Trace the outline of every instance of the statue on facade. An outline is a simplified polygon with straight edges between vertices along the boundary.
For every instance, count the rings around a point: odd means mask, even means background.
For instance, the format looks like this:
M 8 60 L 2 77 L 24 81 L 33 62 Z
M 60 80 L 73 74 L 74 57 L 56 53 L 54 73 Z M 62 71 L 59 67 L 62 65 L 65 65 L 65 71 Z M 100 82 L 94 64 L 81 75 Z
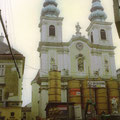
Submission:
M 115 98 L 112 98 L 111 102 L 113 111 L 113 114 L 117 114 L 118 112 L 118 107 L 117 98 L 113 97 Z
M 50 60 L 50 69 L 52 69 L 55 64 L 55 60 L 52 56 Z
M 76 26 L 75 25 L 76 29 L 76 35 L 79 35 L 80 37 L 81 33 L 80 30 L 81 28 L 78 22 Z

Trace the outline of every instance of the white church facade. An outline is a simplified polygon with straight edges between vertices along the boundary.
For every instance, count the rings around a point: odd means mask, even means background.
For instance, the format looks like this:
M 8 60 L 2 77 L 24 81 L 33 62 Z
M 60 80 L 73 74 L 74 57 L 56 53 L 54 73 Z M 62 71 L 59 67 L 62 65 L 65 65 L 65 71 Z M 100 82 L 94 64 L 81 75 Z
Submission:
M 81 35 L 80 28 L 81 30 L 79 23 L 76 24 L 76 34 L 72 36 L 72 37 L 68 42 L 64 42 L 62 38 L 62 26 L 63 18 L 58 16 L 60 12 L 57 7 L 57 3 L 56 0 L 45 0 L 41 14 L 39 27 L 40 29 L 41 39 L 38 48 L 38 50 L 40 58 L 40 69 L 36 77 L 32 82 L 32 118 L 35 120 L 36 118 L 37 117 L 46 118 L 46 114 L 45 109 L 46 105 L 48 102 L 48 74 L 50 70 L 52 65 L 55 64 L 57 67 L 58 71 L 61 71 L 61 90 L 61 102 L 67 102 L 67 91 L 68 81 L 72 79 L 76 79 L 82 81 L 83 81 L 87 78 L 94 79 L 101 78 L 102 80 L 117 79 L 114 52 L 115 47 L 113 45 L 112 30 L 112 26 L 111 28 L 112 23 L 106 21 L 107 16 L 105 13 L 100 0 L 93 0 L 92 3 L 91 13 L 89 17 L 89 19 L 91 22 L 86 31 L 88 32 L 88 38 L 85 37 Z

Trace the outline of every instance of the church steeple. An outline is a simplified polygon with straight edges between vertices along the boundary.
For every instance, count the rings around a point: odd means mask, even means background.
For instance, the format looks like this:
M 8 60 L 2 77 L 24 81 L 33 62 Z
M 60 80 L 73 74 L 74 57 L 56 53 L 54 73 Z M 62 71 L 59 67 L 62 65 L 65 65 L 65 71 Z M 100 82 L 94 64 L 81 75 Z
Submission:
M 108 45 L 112 46 L 113 44 L 111 29 L 111 27 L 112 23 L 110 22 L 105 21 L 107 18 L 107 16 L 102 5 L 101 4 L 101 0 L 92 0 L 92 4 L 91 13 L 89 17 L 89 19 L 91 22 L 88 28 L 87 27 L 88 37 L 89 39 L 92 44 L 107 45 Z
M 56 0 L 45 0 L 44 5 L 43 3 L 43 8 L 41 14 L 41 16 L 56 17 L 58 17 L 60 13 L 59 9 L 57 7 L 58 4 L 57 4 Z
M 103 6 L 101 5 L 101 1 L 99 0 L 93 0 L 92 3 L 91 13 L 89 17 L 89 20 L 92 21 L 105 21 L 107 17 L 107 15 L 105 14 Z
M 59 17 L 60 12 L 58 8 L 57 7 L 58 4 L 57 4 L 56 0 L 44 0 L 43 6 L 41 14 L 39 28 L 40 26 L 41 37 L 41 41 L 44 42 L 62 42 L 62 24 L 63 18 L 61 17 Z

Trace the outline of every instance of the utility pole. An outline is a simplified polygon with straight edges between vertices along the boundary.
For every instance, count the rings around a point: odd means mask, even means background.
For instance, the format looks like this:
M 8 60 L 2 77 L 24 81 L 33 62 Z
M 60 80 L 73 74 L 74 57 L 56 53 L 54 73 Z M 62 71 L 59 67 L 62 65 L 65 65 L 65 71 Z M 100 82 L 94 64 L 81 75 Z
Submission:
M 8 45 L 10 52 L 12 56 L 12 58 L 14 62 L 17 72 L 19 76 L 20 79 L 21 77 L 17 64 L 13 53 L 12 50 L 9 40 L 8 35 L 6 31 L 2 17 L 1 13 L 1 9 L 0 12 L 0 19 L 3 29 L 5 35 Z
M 89 86 L 89 100 L 90 98 L 89 102 L 92 102 L 92 95 L 91 86 Z M 90 68 L 88 66 L 88 78 L 89 82 L 91 82 L 90 75 Z M 90 103 L 90 108 L 91 116 L 92 118 L 92 105 Z
M 92 100 L 92 98 L 91 87 L 89 87 L 89 95 L 91 102 Z M 89 82 L 91 82 L 90 75 L 90 70 L 88 66 L 88 76 Z
M 86 104 L 86 109 L 85 109 L 85 120 L 87 120 L 86 114 L 87 114 L 87 111 L 90 105 L 90 112 L 92 113 L 90 114 L 90 118 L 92 118 L 93 117 L 95 111 L 93 111 L 93 106 L 95 110 L 95 107 L 92 100 L 92 90 L 90 85 L 88 86 L 89 87 L 89 100 L 87 101 L 87 104 Z M 91 83 L 91 79 L 90 79 L 90 70 L 88 66 L 88 79 L 90 84 Z M 87 81 L 88 82 L 88 81 Z M 87 83 L 88 84 L 88 83 Z

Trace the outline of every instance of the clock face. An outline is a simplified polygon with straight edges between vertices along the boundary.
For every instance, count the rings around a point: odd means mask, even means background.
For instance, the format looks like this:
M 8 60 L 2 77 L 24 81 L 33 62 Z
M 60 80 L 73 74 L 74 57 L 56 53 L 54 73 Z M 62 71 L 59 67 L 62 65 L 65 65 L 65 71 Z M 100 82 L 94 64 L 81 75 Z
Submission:
M 82 50 L 83 48 L 83 44 L 80 42 L 76 44 L 76 48 L 79 50 Z

